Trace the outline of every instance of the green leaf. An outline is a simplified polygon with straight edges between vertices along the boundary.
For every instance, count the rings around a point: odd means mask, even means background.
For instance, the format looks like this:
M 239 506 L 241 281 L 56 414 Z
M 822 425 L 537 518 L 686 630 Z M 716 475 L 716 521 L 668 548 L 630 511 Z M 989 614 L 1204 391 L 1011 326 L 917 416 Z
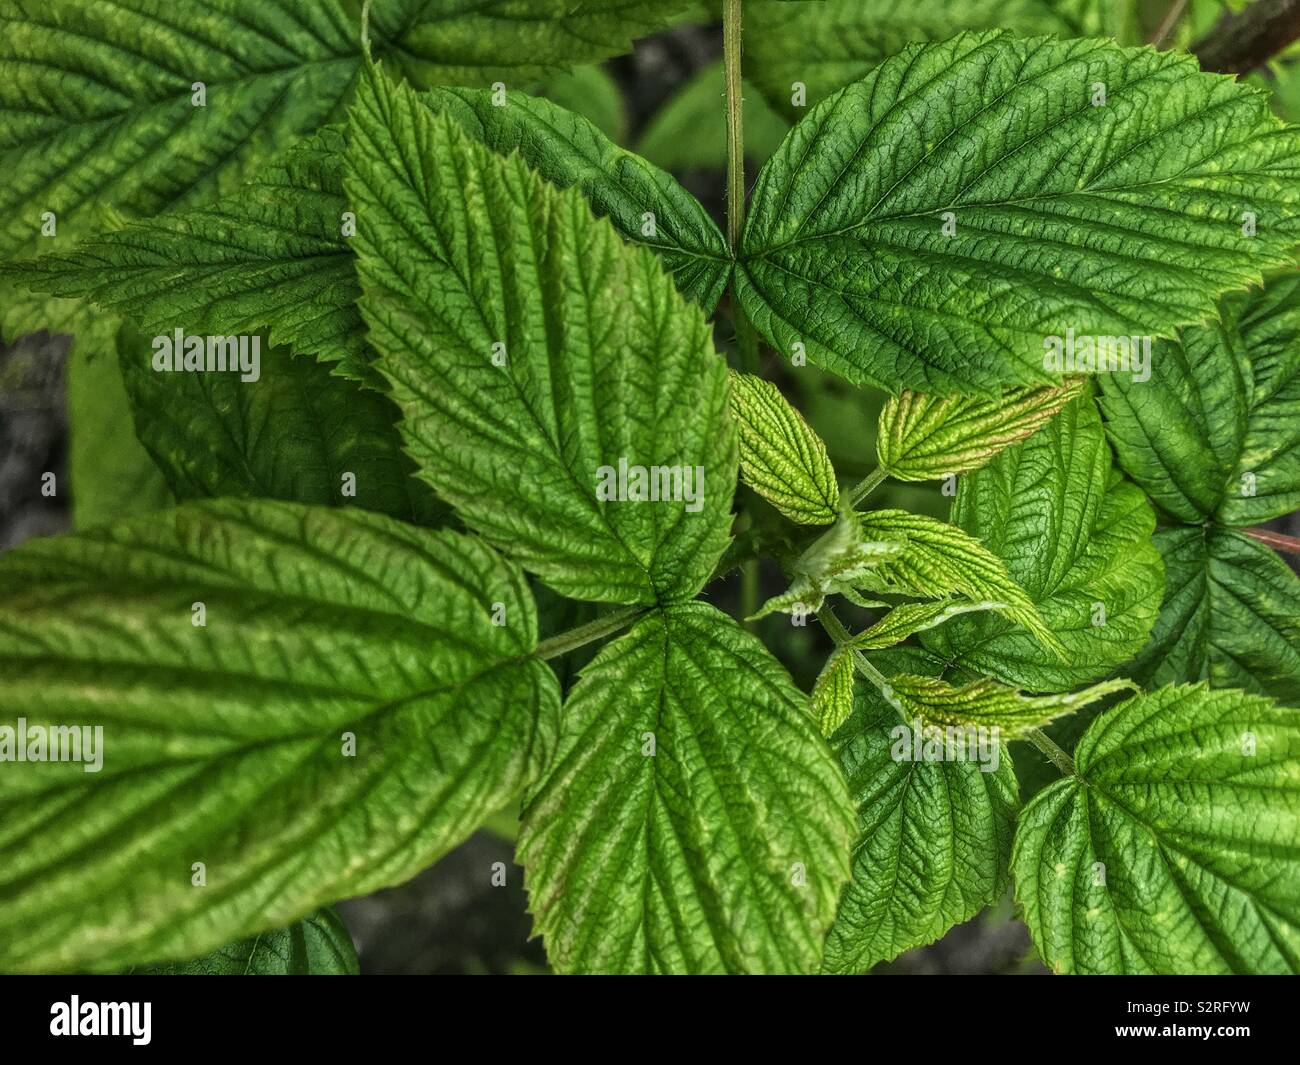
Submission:
M 735 431 L 727 410 L 727 372 L 700 308 L 684 303 L 651 251 L 626 244 L 607 221 L 594 219 L 580 192 L 550 187 L 516 155 L 505 158 L 469 138 L 449 115 L 434 115 L 413 92 L 372 69 L 360 87 L 350 138 L 348 190 L 358 217 L 357 250 L 365 316 L 382 371 L 404 416 L 401 433 L 422 474 L 470 525 L 568 597 L 610 602 L 651 603 L 690 598 L 702 587 L 728 542 L 738 461 Z
M 1009 29 L 1021 34 L 1092 35 L 1070 33 L 1071 26 L 1047 0 L 858 0 L 748 0 L 744 10 L 745 61 L 748 74 L 774 107 L 787 118 L 797 119 L 839 89 L 866 76 L 872 68 L 916 42 L 941 40 L 963 30 Z M 793 104 L 796 83 L 803 86 L 803 105 Z
M 1155 514 L 1142 493 L 1112 470 L 1110 453 L 1094 403 L 1086 395 L 1072 402 L 1041 431 L 1002 452 L 985 468 L 962 476 L 951 518 L 1003 560 L 1010 575 L 1031 599 L 1049 630 L 1067 651 L 1064 658 L 1048 652 L 1005 619 L 992 614 L 964 616 L 921 635 L 922 643 L 946 662 L 1032 692 L 1067 691 L 1107 676 L 1143 646 L 1155 619 L 1164 585 L 1159 555 L 1151 541 Z
M 560 698 L 552 672 L 536 657 L 535 611 L 522 573 L 475 539 L 448 531 L 420 531 L 379 515 L 265 502 L 222 501 L 194 504 L 76 536 L 34 540 L 0 557 L 0 674 L 6 678 L 1 742 L 16 746 L 24 723 L 30 760 L 33 728 L 80 728 L 84 763 L 6 759 L 0 790 L 0 964 L 4 971 L 113 970 L 166 957 L 188 957 L 294 920 L 335 899 L 367 893 L 407 879 L 439 857 L 535 778 L 553 744 Z
M 88 343 L 75 345 L 67 361 L 67 389 L 69 472 L 75 528 L 82 529 L 120 518 L 164 508 L 172 502 L 171 493 L 161 471 L 136 436 L 119 365 L 118 345 L 114 342 L 97 351 Z
M 837 649 L 827 659 L 815 682 L 810 698 L 810 710 L 823 736 L 831 736 L 847 718 L 852 711 L 855 667 L 853 653 L 844 649 Z
M 355 506 L 423 524 L 436 524 L 446 512 L 425 483 L 416 479 L 414 463 L 401 451 L 396 409 L 388 398 L 335 375 L 322 363 L 266 344 L 261 345 L 257 381 L 242 381 L 240 373 L 156 371 L 153 366 L 154 349 L 148 338 L 125 327 L 118 339 L 123 375 L 139 437 L 162 471 L 172 492 L 181 500 L 227 496 L 271 499 L 336 506 Z
M 917 718 L 930 725 L 963 728 L 983 727 L 997 730 L 1008 739 L 1021 738 L 1027 730 L 1040 727 L 1057 718 L 1085 707 L 1117 691 L 1136 688 L 1130 681 L 1123 679 L 1102 682 L 1076 692 L 1041 696 L 1030 696 L 985 678 L 957 688 L 938 678 L 909 674 L 896 674 L 889 677 L 888 690 L 882 690 L 883 698 L 908 718 Z
M 1018 805 L 1016 778 L 1005 745 L 996 742 L 983 759 L 931 760 L 897 757 L 913 751 L 911 736 L 895 712 L 870 685 L 859 684 L 852 717 L 832 740 L 858 811 L 858 834 L 853 853 L 852 876 L 827 939 L 825 969 L 833 973 L 860 973 L 911 948 L 930 942 L 998 900 L 1006 890 L 1014 821 Z M 918 670 L 926 656 L 912 648 L 872 657 L 881 668 Z
M 1005 563 L 975 538 L 955 526 L 927 516 L 889 509 L 866 512 L 860 516 L 864 536 L 904 543 L 902 551 L 865 574 L 861 584 L 879 591 L 938 598 L 960 595 L 976 601 L 1004 604 L 998 611 L 1013 623 L 1022 626 L 1048 653 L 1059 653 L 1060 645 L 1024 588 L 1019 585 Z
M 725 100 L 724 64 L 720 59 L 703 67 L 665 102 L 650 120 L 636 145 L 639 154 L 658 166 L 675 171 L 703 169 L 721 171 L 726 169 Z M 789 130 L 791 124 L 774 111 L 747 81 L 742 86 L 744 146 L 746 158 L 760 165 L 774 153 Z M 750 10 L 747 6 L 744 13 L 746 45 L 748 53 Z
M 526 805 L 519 845 L 532 911 L 553 965 L 562 972 L 802 973 L 816 969 L 847 871 L 854 816 L 841 775 L 807 711 L 807 700 L 762 645 L 710 605 L 691 603 L 655 611 L 601 651 L 565 703 L 561 742 L 548 776 Z
M 516 152 L 547 181 L 561 188 L 575 187 L 587 198 L 597 216 L 607 217 L 624 237 L 658 251 L 682 294 L 710 311 L 716 306 L 731 272 L 731 255 L 721 231 L 702 205 L 670 175 L 611 141 L 590 121 L 547 100 L 516 92 L 507 96 L 505 105 L 498 105 L 492 92 L 450 88 L 436 90 L 421 97 L 435 112 L 448 114 L 471 136 L 503 156 Z
M 1148 643 L 1125 672 L 1147 687 L 1207 679 L 1214 688 L 1239 688 L 1300 705 L 1300 579 L 1274 551 L 1234 531 L 1196 526 L 1159 530 L 1153 539 L 1165 563 L 1166 594 Z
M 1007 609 L 1008 604 L 992 601 L 969 601 L 941 599 L 933 602 L 902 603 L 888 611 L 884 617 L 864 631 L 854 636 L 847 646 L 864 651 L 888 648 L 919 632 L 935 627 L 956 616 L 971 612 Z
M 1074 752 L 1078 777 L 1061 780 L 1038 795 L 1022 813 L 1013 859 L 1016 893 L 1041 956 L 1055 971 L 1066 973 L 1292 973 L 1300 971 L 1300 844 L 1300 713 L 1238 691 L 1211 692 L 1205 686 L 1183 686 L 1135 697 L 1104 713 L 1089 729 Z
M 138 975 L 356 975 L 359 971 L 355 949 L 348 931 L 336 913 L 328 907 L 286 928 L 249 937 L 187 962 L 159 963 L 135 968 L 131 972 Z
M 344 0 L 171 0 L 164 13 L 153 0 L 123 0 L 90 8 L 79 0 L 15 0 L 1 17 L 0 61 L 10 73 L 0 85 L 0 166 L 11 178 L 0 191 L 0 254 L 65 247 L 94 228 L 107 207 L 131 214 L 155 214 L 170 207 L 204 203 L 239 183 L 270 157 L 340 114 L 361 60 L 359 6 Z M 629 49 L 630 41 L 663 25 L 685 4 L 648 0 L 492 0 L 467 6 L 460 0 L 378 0 L 371 12 L 370 36 L 377 57 L 389 56 L 418 85 L 480 83 L 535 76 L 559 64 L 588 61 Z M 42 241 L 40 213 L 49 210 L 58 215 L 58 237 Z M 206 101 L 196 107 L 194 82 L 204 82 Z
M 1066 334 L 1108 338 L 1170 334 L 1177 325 L 1210 317 L 1217 294 L 1258 279 L 1267 267 L 1286 264 L 1300 235 L 1300 130 L 1286 128 L 1269 112 L 1266 96 L 1229 78 L 1200 72 L 1193 57 L 1092 41 L 1019 40 L 998 32 L 909 48 L 815 108 L 792 132 L 756 182 L 735 281 L 740 301 L 756 327 L 782 354 L 797 354 L 856 383 L 939 392 L 980 392 L 1046 380 L 1063 368 L 1054 357 Z M 1244 235 L 1246 209 L 1256 216 L 1256 235 Z M 1106 103 L 1094 105 L 1098 84 L 1105 84 Z
M 628 119 L 618 83 L 603 67 L 589 64 L 548 77 L 539 87 L 539 93 L 561 108 L 578 114 L 589 120 L 606 138 L 617 143 L 623 142 L 627 133 Z
M 1080 393 L 1081 381 L 1074 379 L 1058 387 L 1016 390 L 994 400 L 954 395 L 941 396 L 905 392 L 886 401 L 879 418 L 876 448 L 879 463 L 890 476 L 901 481 L 933 480 L 983 467 L 1006 446 L 1032 435 Z
M 860 596 L 856 589 L 866 583 L 867 574 L 887 560 L 898 556 L 906 547 L 901 539 L 870 539 L 863 530 L 862 515 L 845 506 L 835 524 L 815 540 L 793 564 L 791 584 L 786 592 L 767 600 L 752 621 L 774 612 L 806 613 L 820 609 L 828 595 L 839 594 L 862 606 L 880 605 Z
M 739 430 L 740 462 L 745 482 L 790 520 L 803 525 L 829 524 L 836 520 L 839 506 L 839 490 L 834 471 L 822 440 L 772 383 L 757 376 L 732 372 L 730 376 L 730 410 Z
M 150 334 L 167 335 L 179 326 L 191 334 L 234 335 L 268 331 L 270 342 L 338 365 L 339 372 L 364 381 L 369 357 L 362 319 L 355 305 L 361 293 L 349 244 L 343 233 L 348 205 L 343 193 L 343 133 L 332 126 L 294 146 L 280 161 L 260 171 L 254 179 L 214 204 L 172 212 L 81 243 L 72 251 L 0 268 L 0 272 L 43 292 L 89 300 L 129 316 Z

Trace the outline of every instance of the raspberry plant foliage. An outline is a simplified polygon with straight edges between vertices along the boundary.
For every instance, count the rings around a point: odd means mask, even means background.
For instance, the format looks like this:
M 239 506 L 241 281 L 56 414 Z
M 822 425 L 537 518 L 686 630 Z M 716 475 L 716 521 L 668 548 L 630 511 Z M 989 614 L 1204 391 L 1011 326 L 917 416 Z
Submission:
M 569 109 L 527 91 L 557 67 L 607 57 L 679 15 L 672 4 L 561 0 L 460 3 L 132 0 L 98 5 L 5 0 L 0 152 L 6 162 L 3 329 L 66 328 L 120 380 L 165 507 L 79 526 L 0 556 L 0 722 L 11 728 L 103 724 L 103 769 L 12 757 L 0 763 L 0 967 L 12 971 L 355 971 L 356 961 L 328 904 L 411 878 L 505 806 L 522 803 L 518 848 L 536 928 L 560 972 L 861 972 L 964 921 L 1012 890 L 1042 958 L 1060 973 L 1300 971 L 1300 584 L 1250 527 L 1293 511 L 1300 497 L 1299 131 L 1271 116 L 1266 95 L 1177 53 L 1130 45 L 1130 28 L 1079 3 L 968 4 L 955 24 L 931 4 L 752 1 L 751 78 L 795 123 L 743 201 L 739 0 L 724 3 L 730 195 L 726 233 L 676 180 Z M 812 424 L 756 369 L 765 350 L 796 374 L 808 363 L 886 393 L 871 475 L 845 483 Z M 836 645 L 808 694 L 752 631 L 711 602 L 720 580 L 762 558 L 779 562 L 790 585 L 751 613 L 816 619 Z M 153 370 L 149 338 L 175 332 L 263 337 L 261 379 Z M 1045 336 L 1155 336 L 1149 378 L 1055 373 L 1041 361 Z M 982 729 L 996 763 L 899 757 L 898 727 Z M 884 480 L 957 487 L 950 521 L 870 503 Z M 1016 765 L 1047 760 L 1061 779 L 1022 801 Z M 585 622 L 540 637 L 558 593 Z M 575 682 L 566 661 L 582 647 L 596 651 Z M 790 92 L 800 76 L 817 81 L 806 108 Z M 839 618 L 846 605 L 872 614 L 853 632 Z M 714 337 L 737 338 L 730 371 Z

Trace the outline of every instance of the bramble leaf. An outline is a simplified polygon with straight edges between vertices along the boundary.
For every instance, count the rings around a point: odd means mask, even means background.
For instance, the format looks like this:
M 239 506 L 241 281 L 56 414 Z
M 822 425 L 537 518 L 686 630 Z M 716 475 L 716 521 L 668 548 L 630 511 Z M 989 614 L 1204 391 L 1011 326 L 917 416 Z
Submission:
M 655 611 L 599 652 L 565 702 L 561 743 L 549 774 L 526 804 L 519 846 L 532 911 L 552 962 L 561 972 L 809 972 L 820 964 L 824 938 L 847 874 L 854 814 L 839 771 L 786 672 L 758 641 L 706 603 L 690 603 Z
M 523 573 L 477 540 L 454 532 L 418 530 L 379 515 L 267 502 L 218 501 L 195 504 L 73 536 L 34 540 L 0 557 L 0 669 L 6 689 L 0 743 L 11 745 L 0 780 L 0 965 L 4 971 L 109 971 L 162 958 L 193 956 L 263 930 L 283 926 L 329 902 L 401 882 L 430 864 L 537 777 L 554 742 L 560 698 L 553 673 L 536 656 L 536 615 Z M 31 760 L 33 729 L 72 728 L 84 763 Z M 28 761 L 11 757 L 25 729 Z
M 953 926 L 996 902 L 1006 889 L 1014 821 L 1018 805 L 1016 778 L 1005 745 L 994 741 L 983 760 L 914 760 L 912 738 L 897 714 L 870 685 L 859 682 L 852 716 L 832 739 L 858 810 L 858 832 L 853 854 L 852 876 L 827 939 L 824 970 L 833 973 L 859 973 L 906 950 L 935 940 Z M 872 657 L 874 663 L 886 671 L 934 668 L 922 651 L 908 647 Z
M 741 468 L 745 482 L 794 523 L 809 525 L 828 524 L 836 520 L 839 507 L 839 488 L 823 441 L 772 383 L 754 375 L 730 373 L 730 411 L 738 427 Z
M 1154 513 L 1142 493 L 1112 470 L 1110 453 L 1094 403 L 1087 394 L 1072 402 L 1043 429 L 999 454 L 987 467 L 962 476 L 951 519 L 1003 560 L 1010 575 L 1031 599 L 1049 631 L 1066 648 L 1064 658 L 1049 652 L 995 613 L 961 617 L 921 635 L 922 643 L 945 662 L 1028 691 L 1067 691 L 1107 676 L 1143 647 L 1155 619 L 1163 588 L 1162 565 L 1153 543 Z
M 1213 692 L 1199 685 L 1167 688 L 1133 698 L 1099 716 L 1079 742 L 1074 757 L 1078 776 L 1060 780 L 1039 794 L 1022 812 L 1013 858 L 1016 894 L 1041 956 L 1055 971 L 1066 973 L 1292 973 L 1300 970 L 1300 817 L 1300 713 L 1239 691 Z
M 333 910 L 326 908 L 285 928 L 250 937 L 188 961 L 156 963 L 131 970 L 134 975 L 357 975 L 358 961 L 350 935 L 339 917 Z
M 996 399 L 905 392 L 886 401 L 879 417 L 877 440 L 878 461 L 892 479 L 906 481 L 934 480 L 982 467 L 1008 445 L 1032 435 L 1081 392 L 1081 380 L 1073 379 L 1060 386 L 1017 390 Z
M 1176 326 L 1210 317 L 1219 293 L 1256 281 L 1268 267 L 1288 264 L 1300 230 L 1300 134 L 1271 115 L 1266 96 L 1228 77 L 1202 73 L 1191 56 L 1082 40 L 1021 39 L 989 32 L 909 48 L 813 109 L 759 174 L 734 282 L 744 310 L 761 333 L 785 355 L 797 354 L 856 383 L 935 392 L 982 392 L 1047 380 L 1062 369 L 1055 360 L 1068 333 L 1104 338 L 1170 334 Z
M 968 601 L 948 599 L 940 599 L 932 602 L 902 603 L 892 608 L 877 622 L 851 639 L 847 646 L 864 651 L 888 648 L 919 632 L 935 627 L 958 615 L 978 611 L 1007 609 L 1007 604 L 994 601 Z
M 839 647 L 828 657 L 816 680 L 810 696 L 810 710 L 823 736 L 831 736 L 847 718 L 852 710 L 853 700 L 855 665 L 852 652 Z
M 376 369 L 384 375 L 403 414 L 402 437 L 424 476 L 467 523 L 570 598 L 649 604 L 690 598 L 702 587 L 728 543 L 738 462 L 735 430 L 727 411 L 727 372 L 699 307 L 685 303 L 651 251 L 626 244 L 608 221 L 595 219 L 577 189 L 556 190 L 515 156 L 503 157 L 470 138 L 450 115 L 431 113 L 412 90 L 367 67 L 351 118 L 347 186 L 358 219 L 358 267 Z

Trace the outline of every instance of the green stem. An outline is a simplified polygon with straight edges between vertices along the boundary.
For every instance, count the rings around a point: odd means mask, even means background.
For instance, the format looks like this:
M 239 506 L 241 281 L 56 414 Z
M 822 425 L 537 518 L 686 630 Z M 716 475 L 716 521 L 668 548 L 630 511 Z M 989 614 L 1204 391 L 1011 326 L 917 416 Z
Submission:
M 755 631 L 757 627 L 757 622 L 749 620 L 758 611 L 760 604 L 760 564 L 758 559 L 750 559 L 743 563 L 741 571 L 742 575 L 741 598 L 741 617 L 747 619 L 743 623 L 745 628 L 750 631 Z
M 897 711 L 904 724 L 910 724 L 905 714 L 891 699 L 888 678 L 874 666 L 870 662 L 862 652 L 855 650 L 852 653 L 855 668 L 873 684 Z M 852 639 L 851 635 L 829 605 L 824 605 L 817 612 L 818 619 L 837 646 L 841 647 Z
M 1053 741 L 1040 728 L 1031 728 L 1025 731 L 1023 738 L 1037 747 L 1064 776 L 1076 776 L 1075 764 L 1071 756 Z
M 887 470 L 882 467 L 873 471 L 850 490 L 849 497 L 851 505 L 857 504 L 884 481 L 888 475 Z
M 745 207 L 745 189 L 743 143 L 743 109 L 741 75 L 741 0 L 725 0 L 723 9 L 724 61 L 726 94 L 727 142 L 727 223 L 729 244 L 734 255 L 739 247 Z
M 650 608 L 639 606 L 631 606 L 614 611 L 586 624 L 559 634 L 538 644 L 536 651 L 537 656 L 545 660 L 556 658 L 620 630 Z

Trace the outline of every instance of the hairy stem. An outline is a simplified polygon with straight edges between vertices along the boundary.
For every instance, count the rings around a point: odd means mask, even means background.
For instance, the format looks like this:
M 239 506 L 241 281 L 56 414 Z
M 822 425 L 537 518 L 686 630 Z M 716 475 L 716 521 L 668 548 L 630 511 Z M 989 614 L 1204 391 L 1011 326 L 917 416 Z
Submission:
M 850 490 L 849 497 L 851 505 L 855 505 L 868 495 L 886 479 L 887 471 L 882 467 L 873 471 Z
M 1239 12 L 1226 11 L 1203 38 L 1192 45 L 1191 50 L 1197 57 L 1203 70 L 1224 73 L 1244 75 L 1263 65 L 1300 36 L 1300 0 L 1258 0 Z
M 727 133 L 727 224 L 729 244 L 734 255 L 739 247 L 745 207 L 745 188 L 743 142 L 743 108 L 741 74 L 741 0 L 725 0 L 723 14 Z
M 1295 537 L 1261 528 L 1249 528 L 1240 530 L 1255 540 L 1278 550 L 1293 554 L 1300 555 L 1300 538 Z
M 1076 775 L 1075 763 L 1069 753 L 1064 750 L 1052 740 L 1040 728 L 1031 728 L 1025 731 L 1023 738 L 1039 749 L 1063 775 L 1070 776 Z
M 559 657 L 585 645 L 605 637 L 625 627 L 650 608 L 639 606 L 631 606 L 617 610 L 586 624 L 559 634 L 538 644 L 536 650 L 537 656 L 545 660 Z

